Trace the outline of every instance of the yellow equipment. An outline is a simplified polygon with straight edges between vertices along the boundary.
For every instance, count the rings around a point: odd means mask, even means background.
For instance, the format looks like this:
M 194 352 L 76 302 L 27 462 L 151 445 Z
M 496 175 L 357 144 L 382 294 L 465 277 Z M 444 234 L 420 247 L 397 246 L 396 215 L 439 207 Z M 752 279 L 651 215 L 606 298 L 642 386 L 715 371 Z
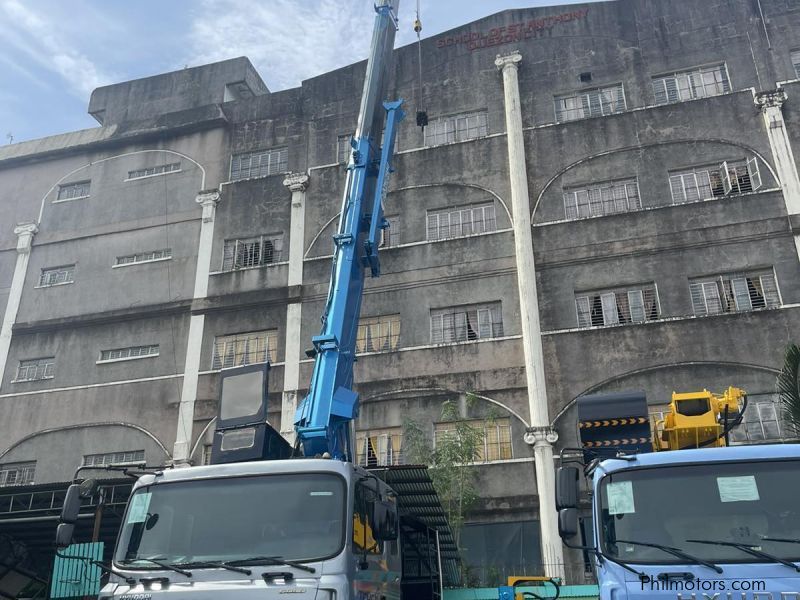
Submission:
M 700 392 L 682 393 L 673 392 L 669 411 L 663 420 L 656 421 L 653 445 L 655 451 L 708 447 L 722 447 L 727 445 L 726 427 L 729 431 L 732 423 L 740 416 L 739 400 L 746 398 L 746 391 L 730 386 L 721 396 L 704 389 Z
M 530 598 L 542 600 L 548 599 L 553 600 L 559 598 L 561 582 L 560 578 L 555 578 L 544 576 L 507 576 L 507 585 L 499 588 L 499 596 L 500 600 L 527 600 Z M 529 591 L 523 592 L 515 590 L 519 587 L 537 587 L 540 592 L 548 595 L 542 597 L 537 593 Z M 548 583 L 551 587 L 547 587 Z

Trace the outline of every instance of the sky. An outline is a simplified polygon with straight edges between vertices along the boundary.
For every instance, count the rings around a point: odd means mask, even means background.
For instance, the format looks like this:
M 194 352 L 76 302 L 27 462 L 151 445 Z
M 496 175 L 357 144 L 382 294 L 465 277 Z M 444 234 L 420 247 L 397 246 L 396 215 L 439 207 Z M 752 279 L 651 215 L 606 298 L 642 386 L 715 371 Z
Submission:
M 0 144 L 12 143 L 98 126 L 86 111 L 91 90 L 101 86 L 244 55 L 248 56 L 272 92 L 297 86 L 305 79 L 367 58 L 374 12 L 370 0 L 0 0 Z M 419 0 L 424 37 L 429 37 L 504 9 L 577 3 L 577 0 Z M 401 0 L 397 47 L 415 41 L 412 24 L 416 11 L 416 0 Z

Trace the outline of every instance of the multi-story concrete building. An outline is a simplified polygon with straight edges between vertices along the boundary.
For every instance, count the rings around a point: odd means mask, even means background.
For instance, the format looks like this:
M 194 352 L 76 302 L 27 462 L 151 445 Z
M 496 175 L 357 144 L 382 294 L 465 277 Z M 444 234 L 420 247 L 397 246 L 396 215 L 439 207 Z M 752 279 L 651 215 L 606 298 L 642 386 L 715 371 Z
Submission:
M 800 181 L 794 149 L 800 146 L 800 7 L 790 0 L 619 0 L 593 4 L 505 11 L 422 41 L 423 89 L 418 89 L 416 46 L 397 49 L 388 96 L 407 98 L 409 111 L 426 108 L 431 120 L 424 133 L 408 118 L 399 131 L 396 167 L 385 205 L 390 224 L 382 251 L 383 277 L 367 282 L 356 376 L 362 404 L 356 428 L 359 461 L 375 464 L 403 461 L 403 424 L 413 419 L 434 441 L 452 426 L 440 418 L 443 401 L 459 401 L 462 416 L 484 432 L 485 446 L 476 467 L 481 495 L 462 532 L 463 557 L 484 581 L 512 572 L 535 572 L 561 551 L 539 541 L 540 521 L 552 528 L 551 508 L 538 502 L 553 448 L 577 445 L 575 398 L 595 391 L 644 390 L 655 411 L 677 390 L 739 386 L 750 392 L 751 406 L 740 440 L 786 440 L 773 391 L 785 344 L 800 337 Z M 305 390 L 313 365 L 303 352 L 320 327 L 350 137 L 355 127 L 364 62 L 304 81 L 299 88 L 271 93 L 245 57 L 96 89 L 88 106 L 99 127 L 0 148 L 0 374 L 0 525 L 0 533 L 20 557 L 18 570 L 45 572 L 53 503 L 77 466 L 145 456 L 148 463 L 200 464 L 211 442 L 219 371 L 227 366 L 271 360 L 270 421 L 290 436 L 294 406 Z M 567 573 L 574 579 L 583 573 L 582 557 L 567 553 Z M 115 504 L 109 500 L 106 535 L 113 535 Z

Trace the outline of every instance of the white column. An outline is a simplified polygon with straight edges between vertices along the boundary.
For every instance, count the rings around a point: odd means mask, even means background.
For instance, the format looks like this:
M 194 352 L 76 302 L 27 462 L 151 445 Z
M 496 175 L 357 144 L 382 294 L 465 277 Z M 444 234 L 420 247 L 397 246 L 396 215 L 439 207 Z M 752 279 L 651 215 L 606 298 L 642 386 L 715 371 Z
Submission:
M 17 243 L 17 257 L 8 298 L 0 331 L 0 384 L 2 383 L 6 367 L 12 336 L 12 329 L 16 319 L 22 295 L 34 235 L 38 232 L 38 226 L 34 223 L 19 224 L 13 231 L 18 236 Z
M 191 315 L 187 344 L 183 381 L 178 416 L 178 422 L 172 460 L 176 466 L 189 466 L 194 418 L 194 410 L 197 392 L 204 325 L 204 315 Z M 220 197 L 218 190 L 206 190 L 200 192 L 195 201 L 202 206 L 202 219 L 194 288 L 194 299 L 201 299 L 207 296 L 216 207 Z
M 800 258 L 800 178 L 782 112 L 782 107 L 787 98 L 785 90 L 780 89 L 756 94 L 755 102 L 760 108 L 764 119 L 778 177 L 780 177 L 786 209 L 792 223 L 792 227 L 797 253 Z
M 539 503 L 542 554 L 546 575 L 564 578 L 563 551 L 558 532 L 554 481 L 553 446 L 557 438 L 549 419 L 538 303 L 526 163 L 522 124 L 518 77 L 518 65 L 522 59 L 521 54 L 516 51 L 508 55 L 497 57 L 495 64 L 502 72 L 503 77 L 510 183 L 523 345 L 531 425 L 524 440 L 533 447 Z
M 282 395 L 281 420 L 281 433 L 290 443 L 294 444 L 294 416 L 297 405 L 300 371 L 302 303 L 296 302 L 287 305 L 286 336 L 284 358 L 284 389 Z M 288 287 L 292 287 L 302 285 L 303 277 L 305 200 L 309 177 L 302 173 L 288 174 L 283 183 L 291 192 L 291 214 L 289 244 L 289 262 Z

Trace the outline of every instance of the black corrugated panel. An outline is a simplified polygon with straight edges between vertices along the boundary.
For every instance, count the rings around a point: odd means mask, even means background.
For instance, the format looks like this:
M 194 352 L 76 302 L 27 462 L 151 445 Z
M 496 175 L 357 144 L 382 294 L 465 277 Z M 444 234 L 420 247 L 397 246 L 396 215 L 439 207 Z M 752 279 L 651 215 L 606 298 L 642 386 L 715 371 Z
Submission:
M 442 574 L 445 587 L 456 587 L 460 580 L 458 563 L 460 558 L 453 534 L 445 513 L 429 475 L 427 466 L 411 465 L 397 465 L 384 467 L 374 467 L 368 469 L 393 488 L 397 495 L 397 503 L 401 514 L 408 515 L 416 519 L 428 527 L 438 532 L 442 564 Z

